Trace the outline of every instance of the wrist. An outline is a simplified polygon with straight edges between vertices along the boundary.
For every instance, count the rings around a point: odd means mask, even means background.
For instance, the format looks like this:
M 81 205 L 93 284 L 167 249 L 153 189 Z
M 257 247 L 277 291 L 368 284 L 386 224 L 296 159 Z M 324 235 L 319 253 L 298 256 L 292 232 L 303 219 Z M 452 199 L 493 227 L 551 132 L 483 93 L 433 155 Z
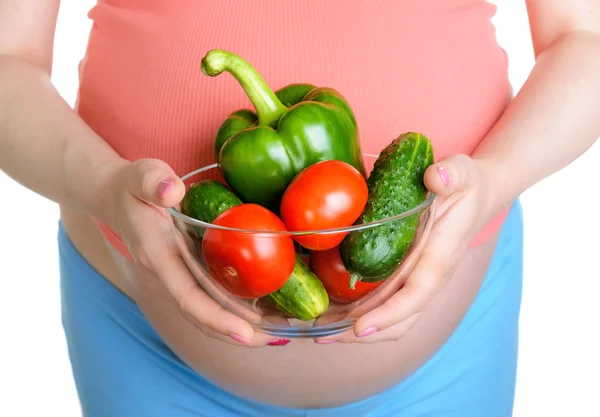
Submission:
M 103 164 L 97 171 L 95 178 L 95 184 L 90 188 L 94 190 L 92 195 L 85 205 L 86 211 L 96 219 L 112 228 L 114 207 L 119 195 L 117 190 L 125 186 L 122 172 L 132 163 L 119 157 L 117 158 L 111 158 L 110 162 Z
M 480 196 L 480 214 L 484 224 L 492 220 L 501 211 L 512 204 L 519 194 L 515 189 L 514 182 L 511 182 L 505 168 L 494 159 L 487 157 L 474 157 L 473 160 L 478 167 L 480 174 L 480 180 L 478 185 Z

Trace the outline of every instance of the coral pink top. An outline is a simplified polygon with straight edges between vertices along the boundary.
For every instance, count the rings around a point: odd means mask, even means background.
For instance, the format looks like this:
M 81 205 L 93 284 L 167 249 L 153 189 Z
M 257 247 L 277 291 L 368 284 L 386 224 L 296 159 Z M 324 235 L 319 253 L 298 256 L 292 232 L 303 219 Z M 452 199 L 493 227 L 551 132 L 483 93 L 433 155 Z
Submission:
M 201 74 L 200 60 L 209 49 L 225 49 L 242 56 L 256 68 L 274 90 L 293 82 L 305 82 L 334 88 L 343 94 L 355 112 L 363 153 L 376 154 L 403 131 L 420 131 L 432 140 L 436 161 L 453 153 L 471 153 L 504 110 L 513 95 L 507 73 L 507 56 L 497 42 L 491 20 L 496 7 L 483 0 L 278 0 L 100 0 L 89 14 L 93 22 L 87 53 L 80 68 L 80 87 L 77 109 L 82 118 L 122 156 L 128 159 L 157 158 L 165 160 L 179 176 L 214 162 L 212 147 L 216 130 L 231 111 L 251 105 L 240 85 L 227 73 L 212 79 Z M 485 228 L 473 244 L 483 242 L 500 227 L 505 216 L 505 210 Z M 113 232 L 101 225 L 108 240 L 127 257 L 127 250 Z

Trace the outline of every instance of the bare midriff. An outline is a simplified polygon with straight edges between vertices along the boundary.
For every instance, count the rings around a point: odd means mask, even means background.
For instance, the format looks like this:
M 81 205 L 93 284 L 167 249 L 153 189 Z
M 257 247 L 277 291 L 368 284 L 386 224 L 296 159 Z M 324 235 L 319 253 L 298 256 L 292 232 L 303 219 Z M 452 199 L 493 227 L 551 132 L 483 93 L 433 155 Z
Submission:
M 420 320 L 399 341 L 374 344 L 343 344 L 317 345 L 310 339 L 295 339 L 285 347 L 269 347 L 254 349 L 229 345 L 206 336 L 183 317 L 172 302 L 149 287 L 136 292 L 135 301 L 157 332 L 175 353 L 192 368 L 216 384 L 239 395 L 274 404 L 303 408 L 336 406 L 361 399 L 381 391 L 401 381 L 417 369 L 437 351 L 456 328 L 476 295 L 494 250 L 496 240 L 495 236 L 470 250 L 444 288 L 427 308 Z M 102 275 L 131 298 L 126 281 L 117 268 L 102 236 L 92 221 L 80 213 L 63 210 L 62 216 L 66 231 L 84 258 Z

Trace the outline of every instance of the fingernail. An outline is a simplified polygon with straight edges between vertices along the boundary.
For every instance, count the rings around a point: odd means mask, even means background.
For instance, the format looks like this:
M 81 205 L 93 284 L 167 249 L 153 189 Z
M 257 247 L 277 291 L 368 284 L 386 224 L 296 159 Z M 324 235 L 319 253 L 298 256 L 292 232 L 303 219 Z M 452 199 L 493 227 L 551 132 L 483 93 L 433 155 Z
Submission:
M 250 341 L 245 338 L 234 333 L 230 333 L 232 334 L 229 334 L 229 337 L 235 341 L 245 344 L 250 344 Z
M 164 198 L 168 195 L 175 185 L 174 181 L 168 180 L 162 180 L 158 185 L 156 190 L 156 194 L 158 198 Z
M 317 344 L 332 344 L 337 342 L 336 340 L 326 339 L 322 339 L 324 340 L 318 340 L 314 342 Z
M 365 337 L 370 335 L 376 332 L 379 329 L 376 327 L 371 327 L 361 332 L 356 336 L 358 337 Z
M 437 172 L 438 172 L 445 186 L 447 186 L 450 184 L 450 180 L 448 172 L 444 169 L 445 168 L 441 166 L 437 168 Z
M 275 340 L 268 343 L 267 344 L 267 345 L 272 346 L 284 346 L 291 342 L 291 341 L 292 340 L 283 338 L 281 339 Z

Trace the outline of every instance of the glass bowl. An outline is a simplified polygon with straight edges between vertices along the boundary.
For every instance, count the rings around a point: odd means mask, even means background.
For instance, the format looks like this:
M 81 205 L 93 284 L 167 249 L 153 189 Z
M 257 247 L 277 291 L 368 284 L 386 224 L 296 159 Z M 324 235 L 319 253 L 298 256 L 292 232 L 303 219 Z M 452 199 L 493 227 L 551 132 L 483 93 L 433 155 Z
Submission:
M 381 305 L 400 289 L 413 268 L 423 249 L 433 222 L 435 194 L 430 193 L 424 202 L 408 211 L 392 217 L 364 224 L 338 228 L 297 232 L 279 232 L 230 228 L 200 221 L 183 214 L 177 206 L 168 209 L 175 239 L 185 263 L 204 291 L 220 304 L 225 309 L 247 321 L 258 330 L 277 337 L 294 338 L 313 338 L 330 336 L 350 329 L 359 317 Z M 414 217 L 418 217 L 418 223 L 414 237 L 408 251 L 392 273 L 375 288 L 356 301 L 340 303 L 329 297 L 328 307 L 321 315 L 311 320 L 301 320 L 293 317 L 276 308 L 266 297 L 249 299 L 236 296 L 211 275 L 202 248 L 202 237 L 208 229 L 225 231 L 232 237 L 239 234 L 251 234 L 253 239 L 263 239 L 294 238 L 299 236 L 364 233 L 372 228 L 389 227 L 394 228 Z M 227 185 L 221 176 L 218 164 L 213 164 L 189 173 L 181 178 L 187 188 L 199 181 L 209 179 L 216 179 Z M 309 259 L 309 251 L 294 242 L 296 253 L 312 269 Z M 369 172 L 377 157 L 372 155 L 364 155 L 365 166 Z

